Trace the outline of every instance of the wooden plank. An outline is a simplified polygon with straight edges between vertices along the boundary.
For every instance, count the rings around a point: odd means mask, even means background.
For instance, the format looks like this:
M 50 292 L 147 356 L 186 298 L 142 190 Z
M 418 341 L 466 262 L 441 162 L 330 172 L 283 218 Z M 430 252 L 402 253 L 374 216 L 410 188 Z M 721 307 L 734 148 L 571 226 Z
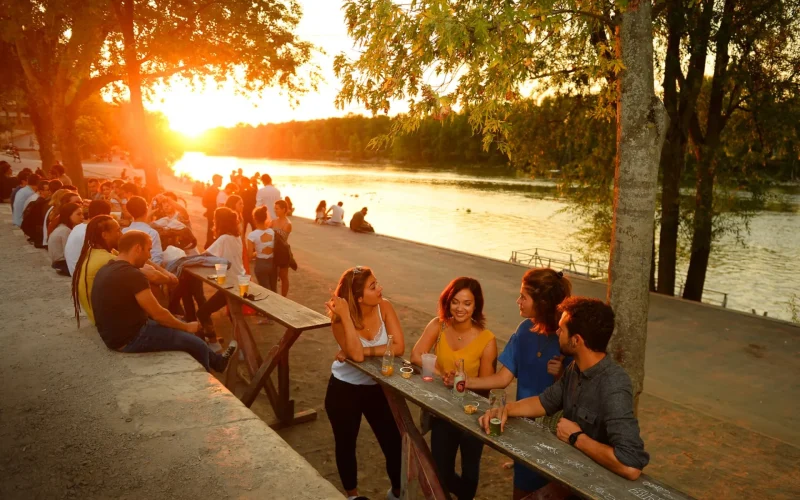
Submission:
M 183 272 L 188 272 L 208 285 L 225 292 L 228 299 L 241 304 L 245 304 L 258 311 L 287 328 L 290 328 L 301 331 L 330 326 L 331 321 L 328 317 L 261 286 L 252 281 L 249 286 L 249 293 L 263 299 L 254 301 L 245 299 L 238 295 L 238 284 L 236 275 L 231 272 L 227 273 L 225 285 L 220 285 L 215 281 L 207 278 L 216 274 L 214 268 L 198 266 L 185 267 Z
M 255 373 L 263 362 L 262 358 L 253 338 L 246 320 L 242 312 L 242 304 L 233 300 L 228 296 L 226 297 L 233 325 L 234 336 L 238 343 L 241 350 L 244 354 L 248 369 L 251 376 Z
M 462 404 L 452 396 L 452 390 L 443 386 L 440 381 L 424 382 L 418 371 L 408 380 L 399 376 L 403 360 L 395 358 L 394 375 L 387 377 L 380 374 L 381 358 L 367 358 L 363 363 L 357 363 L 347 360 L 350 364 L 372 377 L 383 386 L 475 436 L 497 450 L 536 471 L 542 475 L 567 486 L 574 492 L 585 498 L 601 500 L 632 500 L 637 499 L 660 500 L 675 500 L 690 499 L 691 497 L 644 474 L 635 481 L 629 481 L 605 469 L 580 451 L 561 441 L 541 424 L 527 418 L 512 418 L 507 422 L 503 435 L 498 437 L 489 436 L 479 428 L 478 419 L 486 410 L 488 404 L 485 398 L 471 392 L 465 396 L 464 403 L 480 402 L 479 412 L 472 415 L 464 413 Z
M 267 357 L 254 375 L 250 385 L 245 392 L 242 398 L 242 402 L 247 406 L 250 407 L 255 399 L 262 385 L 268 380 L 270 375 L 277 365 L 284 351 L 288 357 L 288 352 L 301 333 L 299 330 L 294 330 L 290 328 L 286 332 L 277 345 L 273 347 Z M 278 413 L 278 408 L 273 405 Z

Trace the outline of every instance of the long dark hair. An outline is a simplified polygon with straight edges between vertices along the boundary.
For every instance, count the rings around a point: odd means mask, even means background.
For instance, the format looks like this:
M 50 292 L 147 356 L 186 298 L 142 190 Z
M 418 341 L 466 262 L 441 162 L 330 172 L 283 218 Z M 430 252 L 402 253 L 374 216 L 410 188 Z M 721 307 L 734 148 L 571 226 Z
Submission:
M 321 200 L 315 210 L 317 212 L 321 210 L 324 210 L 327 206 L 326 202 L 325 200 Z
M 84 274 L 84 285 L 87 295 L 88 300 L 91 301 L 89 294 L 88 280 L 88 273 L 83 274 L 83 269 L 84 263 L 88 262 L 92 249 L 103 249 L 111 252 L 112 248 L 107 248 L 102 232 L 108 231 L 112 223 L 115 223 L 114 218 L 108 215 L 98 215 L 91 219 L 87 226 L 83 244 L 80 255 L 73 272 L 72 281 L 72 295 L 76 321 L 80 329 L 80 312 L 79 287 L 81 275 Z
M 234 194 L 234 195 L 229 196 L 224 206 L 236 212 L 236 205 L 237 205 L 239 201 L 243 201 L 241 197 L 238 195 Z
M 351 318 L 356 329 L 359 330 L 363 329 L 363 315 L 358 301 L 363 295 L 366 283 L 369 277 L 373 275 L 372 270 L 367 267 L 357 266 L 344 272 L 340 278 L 336 291 L 337 296 L 345 299 L 348 303 Z M 339 317 L 332 313 L 328 313 L 334 323 L 342 321 Z
M 450 306 L 454 296 L 462 290 L 467 289 L 474 295 L 474 309 L 472 315 L 472 321 L 481 328 L 485 328 L 485 317 L 483 313 L 484 301 L 481 285 L 476 279 L 467 277 L 460 277 L 453 280 L 440 294 L 438 308 L 438 314 L 440 321 L 444 323 L 453 318 Z
M 522 280 L 522 285 L 527 294 L 533 299 L 534 305 L 534 326 L 532 330 L 538 333 L 544 333 L 555 332 L 558 328 L 560 314 L 557 310 L 558 305 L 571 295 L 571 283 L 568 278 L 564 276 L 562 272 L 557 272 L 550 268 L 535 268 L 527 271 Z
M 71 217 L 73 213 L 81 208 L 78 204 L 74 203 L 68 203 L 61 206 L 59 210 L 59 223 L 64 225 L 71 229 L 74 227 Z
M 223 235 L 240 236 L 240 228 L 238 214 L 233 210 L 227 207 L 220 207 L 216 209 L 214 216 L 214 228 L 216 237 L 218 238 Z

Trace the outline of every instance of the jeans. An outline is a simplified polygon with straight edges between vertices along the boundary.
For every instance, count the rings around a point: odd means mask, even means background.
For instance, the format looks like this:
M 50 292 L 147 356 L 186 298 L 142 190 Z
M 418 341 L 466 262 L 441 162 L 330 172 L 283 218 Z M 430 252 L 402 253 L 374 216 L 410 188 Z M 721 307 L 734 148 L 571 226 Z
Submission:
M 387 472 L 394 490 L 400 490 L 402 451 L 401 437 L 387 400 L 380 385 L 358 385 L 345 382 L 331 376 L 325 399 L 325 407 L 334 435 L 336 464 L 344 490 L 349 491 L 357 488 L 357 474 L 356 443 L 363 414 L 374 432 L 385 458 Z
M 482 451 L 484 446 L 483 442 L 439 418 L 431 417 L 431 452 L 439 473 L 439 477 L 451 494 L 460 500 L 473 499 L 477 491 Z M 460 449 L 461 453 L 461 475 L 455 472 L 456 453 Z
M 277 287 L 278 270 L 274 264 L 274 258 L 266 259 L 262 259 L 256 258 L 254 273 L 260 286 L 270 289 L 270 290 L 276 293 Z
M 120 351 L 126 353 L 141 353 L 167 351 L 180 351 L 188 353 L 208 371 L 212 369 L 219 372 L 224 371 L 227 366 L 227 360 L 219 354 L 212 351 L 202 339 L 190 333 L 163 326 L 153 320 L 148 320 L 140 330 L 137 336 Z

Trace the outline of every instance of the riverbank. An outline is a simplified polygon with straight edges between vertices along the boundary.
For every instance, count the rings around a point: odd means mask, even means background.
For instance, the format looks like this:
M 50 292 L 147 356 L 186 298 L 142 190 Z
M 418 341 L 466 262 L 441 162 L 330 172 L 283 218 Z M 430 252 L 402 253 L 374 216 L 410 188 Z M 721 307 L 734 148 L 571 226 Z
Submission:
M 800 327 L 787 323 L 653 295 L 649 320 L 645 389 L 640 401 L 640 422 L 646 446 L 652 457 L 646 472 L 699 498 L 795 498 L 800 490 L 800 430 Z M 520 320 L 514 301 L 524 269 L 513 264 L 386 237 L 354 234 L 342 228 L 317 226 L 296 216 L 291 242 L 300 269 L 292 273 L 289 297 L 319 312 L 342 271 L 354 265 L 371 265 L 385 289 L 384 294 L 396 305 L 406 337 L 407 353 L 434 313 L 439 292 L 453 277 L 466 274 L 480 279 L 486 296 L 485 311 L 502 347 Z M 302 335 L 291 352 L 293 397 L 298 407 L 318 409 L 319 420 L 280 431 L 280 435 L 327 479 L 339 487 L 333 453 L 333 440 L 322 403 L 336 345 L 330 332 L 321 330 Z M 362 493 L 376 499 L 385 493 L 387 484 L 381 455 L 371 431 L 364 424 L 359 442 L 358 454 Z M 479 498 L 509 498 L 511 471 L 502 467 L 504 456 L 486 449 L 482 466 Z M 188 199 L 195 232 L 204 244 L 205 223 L 198 199 L 189 197 L 190 185 L 165 179 L 169 188 L 180 191 Z M 275 326 L 251 325 L 262 353 L 267 351 L 283 333 Z M 603 297 L 606 292 L 601 284 L 575 279 L 575 294 Z M 87 164 L 86 170 L 94 175 L 118 175 L 122 165 Z M 251 408 L 266 421 L 275 419 L 263 395 Z M 214 319 L 219 330 L 229 336 L 229 323 L 221 316 Z
M 298 499 L 342 498 L 340 493 L 275 433 L 187 354 L 173 352 L 137 355 L 116 353 L 107 349 L 94 328 L 84 318 L 81 329 L 76 328 L 70 291 L 70 280 L 54 273 L 46 253 L 29 245 L 19 229 L 12 229 L 9 205 L 0 205 L 0 259 L 4 275 L 0 290 L 4 306 L 0 312 L 0 341 L 6 347 L 0 369 L 0 499 L 67 498 L 162 498 L 187 499 L 208 498 Z

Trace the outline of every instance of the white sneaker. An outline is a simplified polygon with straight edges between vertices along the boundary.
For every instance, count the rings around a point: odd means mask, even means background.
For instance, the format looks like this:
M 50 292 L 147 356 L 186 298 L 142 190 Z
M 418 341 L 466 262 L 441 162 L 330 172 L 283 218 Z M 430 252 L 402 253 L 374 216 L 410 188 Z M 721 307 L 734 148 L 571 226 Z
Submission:
M 386 500 L 399 500 L 399 497 L 395 496 L 393 493 L 392 489 L 390 488 L 387 492 L 386 496 Z

